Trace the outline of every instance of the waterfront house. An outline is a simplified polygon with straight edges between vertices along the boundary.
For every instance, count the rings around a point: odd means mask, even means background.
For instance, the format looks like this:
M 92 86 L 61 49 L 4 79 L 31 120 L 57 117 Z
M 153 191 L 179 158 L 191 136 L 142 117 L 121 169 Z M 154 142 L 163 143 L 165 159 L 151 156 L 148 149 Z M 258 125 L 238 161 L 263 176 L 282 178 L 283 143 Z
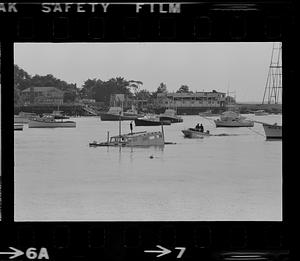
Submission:
M 25 104 L 50 104 L 48 105 L 54 104 L 58 105 L 63 104 L 64 91 L 61 90 L 55 87 L 30 87 L 26 89 L 25 89 L 21 92 L 22 98 Z
M 212 110 L 217 112 L 225 110 L 226 104 L 226 95 L 225 93 L 214 91 L 208 92 L 204 91 L 200 92 L 178 93 L 157 93 L 156 105 L 162 109 L 171 108 L 175 108 L 179 114 L 184 114 L 182 113 L 191 114 L 197 114 L 204 111 L 208 110 Z

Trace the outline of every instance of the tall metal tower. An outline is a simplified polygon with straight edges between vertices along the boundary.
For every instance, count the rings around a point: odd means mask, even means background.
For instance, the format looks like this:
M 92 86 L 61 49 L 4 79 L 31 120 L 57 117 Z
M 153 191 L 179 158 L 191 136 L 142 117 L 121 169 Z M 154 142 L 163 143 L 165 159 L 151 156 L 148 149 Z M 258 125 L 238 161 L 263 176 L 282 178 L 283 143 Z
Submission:
M 271 57 L 271 61 L 267 78 L 264 94 L 262 104 L 281 104 L 282 102 L 282 44 L 280 43 L 273 43 L 272 53 Z

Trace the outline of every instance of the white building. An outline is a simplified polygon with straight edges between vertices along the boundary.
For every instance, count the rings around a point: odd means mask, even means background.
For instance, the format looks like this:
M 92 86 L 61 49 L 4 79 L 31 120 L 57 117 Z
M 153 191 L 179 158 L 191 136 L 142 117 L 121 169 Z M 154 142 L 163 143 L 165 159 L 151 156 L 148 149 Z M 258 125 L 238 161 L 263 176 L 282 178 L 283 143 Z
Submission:
M 158 93 L 157 98 L 158 103 L 165 107 L 178 107 L 176 108 L 183 107 L 225 107 L 226 95 L 227 94 L 219 92 L 213 91 L 211 92 L 206 92 L 184 93 Z

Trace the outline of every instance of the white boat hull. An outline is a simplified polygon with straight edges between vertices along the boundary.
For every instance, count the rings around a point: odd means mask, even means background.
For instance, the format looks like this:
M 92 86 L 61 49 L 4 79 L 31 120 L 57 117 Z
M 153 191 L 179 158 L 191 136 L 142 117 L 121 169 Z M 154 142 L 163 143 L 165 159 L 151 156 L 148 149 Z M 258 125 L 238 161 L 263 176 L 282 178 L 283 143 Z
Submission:
M 23 125 L 19 124 L 14 124 L 14 130 L 17 131 L 22 131 L 23 129 Z
M 250 121 L 229 121 L 215 120 L 216 127 L 252 127 L 254 126 L 254 122 Z
M 68 121 L 62 122 L 56 121 L 58 122 L 48 122 L 38 121 L 30 120 L 28 124 L 28 127 L 31 128 L 72 128 L 76 127 L 76 122 Z
M 282 126 L 275 125 L 263 124 L 264 132 L 265 130 L 266 139 L 282 139 Z

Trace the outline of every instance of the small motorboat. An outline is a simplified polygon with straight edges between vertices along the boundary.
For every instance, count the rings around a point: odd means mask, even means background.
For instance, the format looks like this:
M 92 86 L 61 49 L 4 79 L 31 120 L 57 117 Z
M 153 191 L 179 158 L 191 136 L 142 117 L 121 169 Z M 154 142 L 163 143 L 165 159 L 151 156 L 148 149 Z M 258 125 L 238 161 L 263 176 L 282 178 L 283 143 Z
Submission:
M 263 127 L 265 132 L 266 138 L 267 140 L 278 139 L 282 139 L 282 126 L 278 125 L 276 124 L 278 123 L 272 124 L 263 123 Z
M 14 131 L 22 131 L 23 129 L 23 125 L 21 124 L 14 124 Z
M 227 111 L 221 114 L 220 119 L 215 120 L 216 127 L 252 127 L 254 126 L 254 122 L 250 120 L 246 120 L 245 117 L 241 116 L 237 113 L 232 111 Z
M 188 128 L 190 129 L 182 130 L 182 132 L 184 135 L 184 137 L 189 138 L 202 138 L 206 136 L 211 136 L 210 132 L 208 130 L 205 132 L 203 132 L 196 128 Z
M 28 124 L 28 127 L 31 128 L 68 128 L 72 127 L 72 128 L 76 127 L 76 122 L 72 121 L 64 121 L 62 120 L 58 121 L 52 116 L 42 116 L 44 117 L 40 117 L 33 119 L 31 119 Z

